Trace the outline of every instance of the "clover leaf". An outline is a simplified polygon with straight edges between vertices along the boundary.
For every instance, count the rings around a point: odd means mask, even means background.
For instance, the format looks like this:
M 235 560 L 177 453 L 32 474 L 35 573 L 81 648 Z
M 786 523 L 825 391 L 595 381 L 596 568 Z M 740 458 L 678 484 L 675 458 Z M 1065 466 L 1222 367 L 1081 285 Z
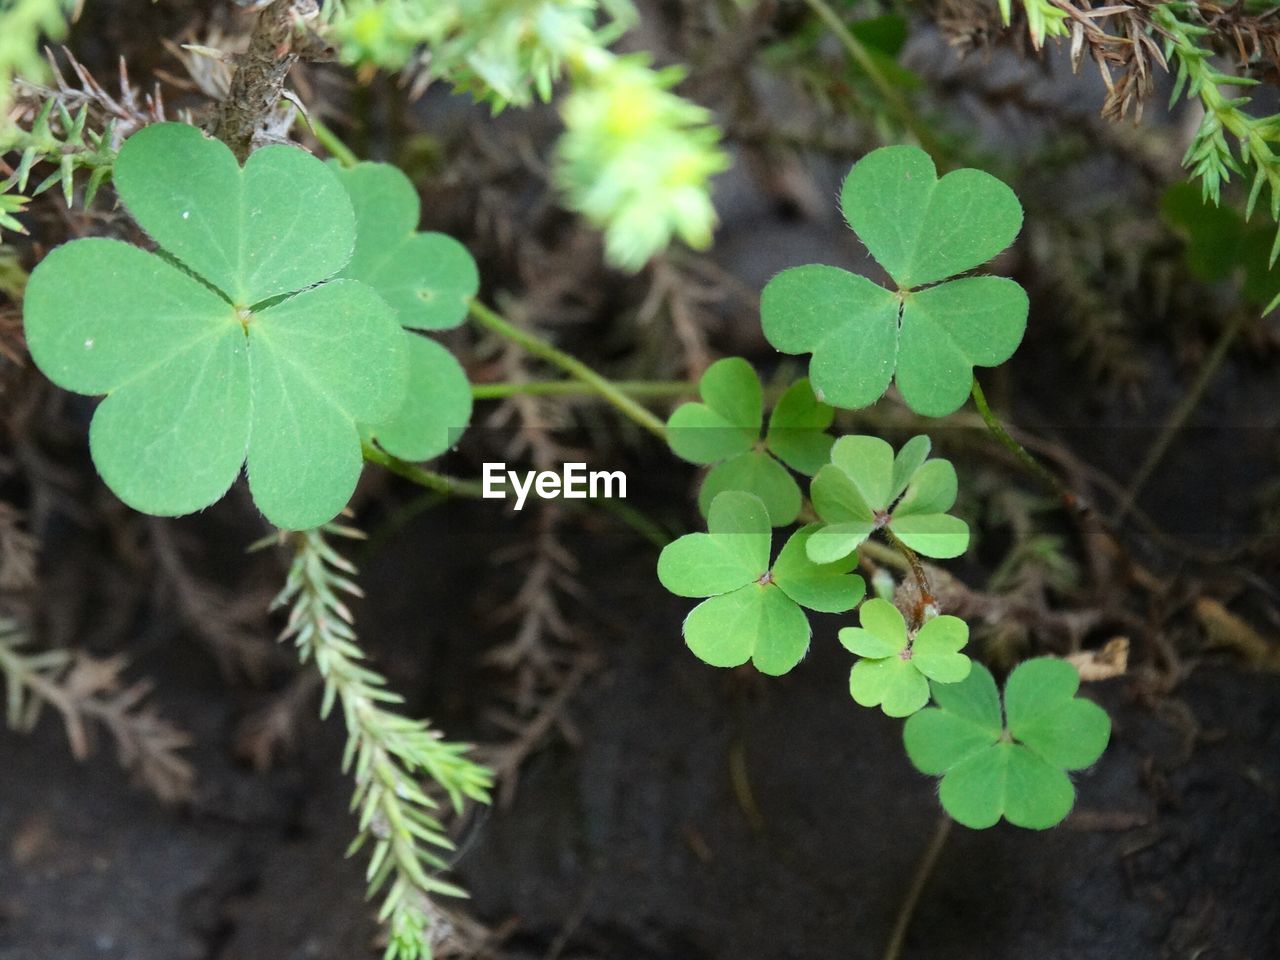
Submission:
M 798 380 L 784 393 L 771 413 L 763 441 L 760 434 L 763 422 L 763 390 L 753 367 L 741 358 L 725 358 L 709 366 L 698 385 L 702 403 L 689 402 L 676 409 L 668 421 L 668 441 L 674 453 L 690 462 L 711 466 L 699 492 L 699 507 L 705 516 L 716 495 L 731 489 L 756 494 L 765 504 L 773 525 L 782 526 L 794 521 L 801 507 L 801 491 L 784 464 L 810 477 L 826 461 L 833 439 L 825 431 L 835 414 L 831 407 L 816 400 L 807 380 Z
M 939 179 L 930 156 L 914 146 L 893 146 L 874 150 L 853 166 L 844 183 L 840 199 L 847 222 L 898 287 L 893 292 L 864 277 L 833 266 L 809 265 L 789 269 L 776 276 L 762 292 L 761 313 L 764 336 L 783 353 L 811 353 L 810 380 L 822 401 L 852 410 L 879 400 L 894 377 L 904 400 L 917 414 L 940 417 L 961 407 L 970 392 L 974 366 L 995 366 L 1010 358 L 1022 339 L 1028 311 L 1026 292 L 1011 279 L 986 276 L 951 279 L 988 261 L 1011 243 L 1023 223 L 1020 203 L 1007 185 L 983 171 L 959 169 Z
M 1063 821 L 1074 803 L 1075 791 L 1066 771 L 1083 769 L 1096 761 L 1108 743 L 1111 725 L 1105 710 L 1090 701 L 1076 698 L 1080 675 L 1070 663 L 1052 658 L 1036 658 L 1016 666 L 1005 684 L 1003 721 L 995 681 L 984 666 L 975 663 L 967 678 L 957 683 L 933 683 L 934 705 L 909 718 L 904 729 L 905 748 L 914 765 L 926 774 L 941 775 L 940 798 L 945 809 L 958 822 L 978 830 L 995 824 L 1002 816 L 1016 826 L 1042 830 Z
M 404 337 L 393 312 L 371 288 L 357 281 L 331 279 L 348 262 L 355 232 L 353 210 L 342 185 L 325 164 L 296 147 L 270 146 L 255 152 L 242 168 L 227 147 L 188 125 L 170 123 L 147 126 L 123 143 L 113 177 L 124 207 L 161 248 L 159 255 L 110 239 L 79 239 L 54 250 L 35 268 L 27 290 L 23 314 L 29 347 L 36 363 L 55 384 L 88 395 L 107 394 L 91 421 L 90 446 L 95 465 L 109 487 L 134 508 L 157 515 L 182 515 L 208 506 L 224 494 L 246 463 L 251 495 L 268 520 L 283 528 L 308 528 L 326 522 L 342 510 L 353 491 L 363 463 L 357 424 L 390 417 L 401 401 L 408 372 Z
M 410 179 L 396 167 L 387 164 L 366 162 L 345 168 L 334 166 L 351 200 L 358 227 L 354 252 L 339 276 L 369 283 L 397 312 L 404 327 L 419 330 L 444 330 L 459 326 L 467 316 L 469 304 L 479 289 L 479 277 L 474 260 L 464 246 L 442 232 L 417 232 L 420 215 L 420 199 Z
M 665 547 L 659 557 L 658 576 L 665 588 L 678 596 L 708 599 L 693 609 L 684 622 L 684 638 L 694 654 L 711 666 L 732 667 L 751 661 L 760 672 L 777 677 L 791 670 L 806 654 L 812 632 L 802 607 L 821 612 L 841 612 L 854 608 L 865 593 L 865 584 L 861 576 L 850 573 L 856 561 L 853 557 L 823 566 L 809 561 L 805 544 L 816 528 L 804 527 L 791 536 L 771 568 L 771 520 L 761 499 L 740 491 L 726 491 L 714 497 L 708 515 L 708 533 L 687 534 Z
M 831 450 L 831 462 L 819 470 L 810 486 L 813 507 L 825 524 L 808 540 L 809 559 L 825 564 L 849 555 L 876 530 L 888 529 L 914 551 L 933 558 L 948 558 L 963 555 L 970 541 L 967 523 L 946 513 L 956 501 L 957 475 L 949 460 L 927 459 L 932 445 L 926 436 L 915 436 L 895 455 L 889 443 L 872 436 L 844 436 L 836 441 Z
M 861 627 L 842 628 L 838 634 L 841 645 L 861 658 L 851 670 L 849 691 L 856 702 L 865 707 L 880 706 L 888 717 L 907 717 L 923 708 L 929 700 L 929 679 L 941 683 L 956 683 L 969 674 L 971 660 L 959 651 L 967 644 L 969 631 L 966 623 L 957 617 L 944 615 L 931 618 L 911 637 L 903 616 L 893 604 L 884 599 L 874 598 L 864 602 L 859 612 Z
M 473 409 L 469 380 L 459 363 L 444 347 L 409 330 L 441 330 L 457 326 L 466 318 L 469 302 L 478 290 L 478 273 L 472 256 L 459 242 L 441 233 L 416 233 L 420 212 L 418 193 L 404 172 L 387 164 L 365 162 L 346 168 L 334 166 L 352 202 L 357 223 L 354 254 L 340 275 L 367 283 L 393 308 L 404 327 L 409 370 L 407 387 L 399 410 L 378 424 L 362 424 L 362 433 L 395 456 L 414 462 L 433 458 L 454 444 L 468 423 Z

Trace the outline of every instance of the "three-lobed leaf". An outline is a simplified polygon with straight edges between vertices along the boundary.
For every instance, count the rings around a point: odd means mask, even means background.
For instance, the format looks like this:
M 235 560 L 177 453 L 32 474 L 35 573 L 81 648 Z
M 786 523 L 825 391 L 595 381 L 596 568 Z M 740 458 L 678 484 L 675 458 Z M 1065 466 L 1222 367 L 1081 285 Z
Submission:
M 971 663 L 968 657 L 959 652 L 968 642 L 968 627 L 963 620 L 945 615 L 929 619 L 912 637 L 900 611 L 886 599 L 875 598 L 865 601 L 859 612 L 861 627 L 842 628 L 837 636 L 844 647 L 861 658 L 850 671 L 850 692 L 855 702 L 867 707 L 880 707 L 886 715 L 893 717 L 910 716 L 925 706 L 929 699 L 929 680 L 945 684 L 956 683 L 968 675 Z
M 812 354 L 809 377 L 819 398 L 835 406 L 858 408 L 875 402 L 895 379 L 905 402 L 920 415 L 943 416 L 961 407 L 969 393 L 975 366 L 998 366 L 1016 350 L 1024 332 L 1028 305 L 1024 290 L 1011 280 L 993 277 L 950 278 L 984 264 L 1011 243 L 1021 227 L 1022 210 L 1012 191 L 999 180 L 977 169 L 956 170 L 939 179 L 931 159 L 917 147 L 899 146 L 874 150 L 853 166 L 844 183 L 840 199 L 847 222 L 899 288 L 892 292 L 862 276 L 832 266 L 810 265 L 785 270 L 766 285 L 760 306 L 765 337 L 781 352 Z
M 241 167 L 226 146 L 183 124 L 157 124 L 139 131 L 121 147 L 115 170 L 116 188 L 125 207 L 162 248 L 159 256 L 110 240 L 77 240 L 54 251 L 34 270 L 24 305 L 24 321 L 33 360 L 55 383 L 80 393 L 107 395 L 95 414 L 90 435 L 92 455 L 105 481 L 126 503 L 147 513 L 178 515 L 201 509 L 221 497 L 247 462 L 250 489 L 259 508 L 277 527 L 306 528 L 328 521 L 346 505 L 361 469 L 359 424 L 390 418 L 402 400 L 409 368 L 403 334 L 392 311 L 372 289 L 356 281 L 331 279 L 351 255 L 355 231 L 353 210 L 341 183 L 322 162 L 293 147 L 263 147 Z
M 933 683 L 934 705 L 911 716 L 904 728 L 904 740 L 909 757 L 921 772 L 943 776 L 939 794 L 944 807 L 958 822 L 977 829 L 992 826 L 1001 816 L 1017 826 L 1043 830 L 1060 822 L 1073 807 L 1075 793 L 1067 772 L 1090 766 L 1104 751 L 1110 735 L 1110 719 L 1097 704 L 1075 697 L 1080 678 L 1072 664 L 1051 658 L 1038 658 L 1021 663 L 1010 675 L 1005 686 L 1004 719 L 995 682 L 987 668 L 975 663 L 966 679 L 952 684 Z
M 823 524 L 808 544 L 809 557 L 816 562 L 830 562 L 850 554 L 877 529 L 887 528 L 912 549 L 933 559 L 960 556 L 969 546 L 968 524 L 946 512 L 953 506 L 958 492 L 954 467 L 944 459 L 927 459 L 931 447 L 927 437 L 917 435 L 896 454 L 886 441 L 870 436 L 847 436 L 839 438 L 831 448 L 830 463 L 818 470 L 811 485 L 811 501 Z
M 733 357 L 720 360 L 706 369 L 698 387 L 701 401 L 684 403 L 669 417 L 667 435 L 672 451 L 685 460 L 710 467 L 699 490 L 699 505 L 704 516 L 719 493 L 736 490 L 752 493 L 764 502 L 775 527 L 788 524 L 798 516 L 802 499 L 799 487 L 786 467 L 811 475 L 825 460 L 833 439 L 826 432 L 835 411 L 816 400 L 806 380 L 796 381 L 781 397 L 771 413 L 763 441 L 761 435 L 764 408 L 763 391 L 755 370 L 745 359 Z
M 683 630 L 687 645 L 701 659 L 712 666 L 733 667 L 752 661 L 756 668 L 767 675 L 781 675 L 794 667 L 807 651 L 812 631 L 802 607 L 823 612 L 841 612 L 856 606 L 866 590 L 861 576 L 850 573 L 856 561 L 852 558 L 824 566 L 809 561 L 805 545 L 815 528 L 806 526 L 792 536 L 770 568 L 771 519 L 761 499 L 742 491 L 726 491 L 716 496 L 708 513 L 708 532 L 688 534 L 666 546 L 659 557 L 658 576 L 664 587 L 677 596 L 707 598 L 686 617 Z

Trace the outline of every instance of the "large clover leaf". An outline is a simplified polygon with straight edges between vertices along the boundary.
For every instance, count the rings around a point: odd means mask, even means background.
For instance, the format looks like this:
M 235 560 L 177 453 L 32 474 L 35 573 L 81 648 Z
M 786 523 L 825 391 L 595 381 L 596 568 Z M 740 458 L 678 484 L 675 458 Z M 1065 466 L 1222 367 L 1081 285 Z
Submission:
M 924 774 L 941 775 L 940 800 L 955 821 L 976 829 L 993 826 L 1002 816 L 1014 825 L 1035 829 L 1051 828 L 1065 818 L 1074 803 L 1075 790 L 1065 771 L 1084 769 L 1097 760 L 1110 738 L 1110 721 L 1105 711 L 1092 702 L 1075 697 L 1080 677 L 1072 664 L 1052 658 L 1037 658 L 1018 665 L 1006 681 L 1002 722 L 1000 699 L 990 671 L 976 663 L 965 680 L 957 683 L 934 683 L 931 688 L 936 705 L 911 716 L 904 727 L 904 741 L 910 759 Z
M 831 422 L 834 410 L 816 400 L 807 380 L 799 380 L 785 392 L 773 410 L 763 440 L 763 390 L 753 367 L 743 358 L 725 358 L 707 368 L 698 386 L 702 402 L 685 403 L 676 409 L 668 421 L 668 441 L 674 453 L 690 462 L 712 466 L 699 491 L 699 506 L 705 517 L 716 495 L 731 489 L 756 494 L 765 504 L 773 525 L 782 526 L 794 521 L 801 507 L 801 491 L 784 465 L 811 477 L 826 460 L 834 438 L 824 432 Z
M 960 650 L 968 641 L 968 626 L 963 620 L 949 615 L 937 616 L 929 620 L 911 637 L 901 612 L 887 600 L 875 598 L 865 602 L 859 611 L 861 626 L 844 628 L 839 631 L 839 641 L 849 651 L 862 657 L 851 670 L 849 691 L 856 702 L 865 707 L 880 706 L 885 714 L 892 717 L 910 716 L 925 706 L 929 699 L 929 679 L 941 683 L 953 683 L 963 680 L 969 673 L 971 662 Z
M 950 279 L 991 259 L 1013 241 L 1021 226 L 1022 211 L 1015 195 L 1005 184 L 981 170 L 956 170 L 939 179 L 929 155 L 912 146 L 894 146 L 874 150 L 853 166 L 844 183 L 840 200 L 848 223 L 899 288 L 892 292 L 861 276 L 832 266 L 808 265 L 783 271 L 764 288 L 761 305 L 762 324 L 767 340 L 784 353 L 811 353 L 810 379 L 820 400 L 840 407 L 859 408 L 877 401 L 895 377 L 905 403 L 922 416 L 943 416 L 961 407 L 970 391 L 974 366 L 995 366 L 1009 358 L 1022 340 L 1028 309 L 1026 293 L 1012 280 L 988 276 Z
M 715 496 L 709 512 L 708 533 L 687 534 L 665 547 L 659 558 L 658 575 L 664 587 L 680 597 L 709 598 L 693 609 L 684 622 L 684 637 L 693 653 L 711 666 L 732 667 L 751 661 L 760 672 L 775 676 L 787 673 L 805 656 L 812 632 L 802 607 L 821 612 L 839 613 L 855 607 L 865 592 L 864 579 L 850 572 L 856 561 L 852 558 L 823 566 L 809 561 L 805 545 L 815 528 L 804 527 L 791 536 L 771 568 L 771 521 L 761 499 L 741 491 L 727 491 Z
M 876 530 L 889 529 L 910 548 L 932 558 L 948 558 L 962 555 L 968 547 L 969 531 L 966 522 L 945 512 L 953 506 L 957 493 L 956 472 L 948 460 L 927 458 L 932 446 L 927 436 L 915 436 L 895 455 L 889 443 L 872 436 L 845 436 L 836 441 L 831 450 L 831 463 L 819 470 L 811 485 L 811 501 L 824 524 L 808 542 L 809 557 L 817 563 L 827 563 L 849 555 Z
M 161 247 L 160 256 L 106 238 L 77 240 L 52 251 L 33 272 L 24 305 L 25 328 L 33 359 L 54 383 L 83 394 L 107 394 L 94 415 L 90 433 L 92 458 L 107 485 L 134 508 L 157 515 L 180 515 L 204 508 L 223 495 L 245 464 L 254 500 L 270 522 L 289 529 L 323 524 L 343 509 L 363 466 L 357 424 L 388 418 L 400 404 L 408 371 L 404 338 L 392 312 L 370 287 L 352 280 L 329 280 L 351 256 L 355 217 L 342 185 L 324 164 L 299 149 L 275 145 L 255 152 L 242 169 L 227 147 L 185 124 L 158 124 L 143 129 L 122 145 L 113 176 L 124 206 Z
M 364 434 L 396 457 L 417 461 L 435 457 L 455 443 L 469 422 L 472 410 L 471 386 L 460 364 L 446 348 L 409 330 L 440 330 L 458 326 L 467 315 L 469 301 L 478 291 L 478 271 L 467 249 L 445 234 L 416 232 L 420 213 L 418 195 L 409 179 L 397 167 L 378 163 L 361 163 L 349 168 L 335 167 L 353 205 L 356 221 L 356 243 L 351 259 L 340 275 L 369 284 L 393 308 L 404 327 L 410 378 L 400 408 L 387 420 L 361 426 Z

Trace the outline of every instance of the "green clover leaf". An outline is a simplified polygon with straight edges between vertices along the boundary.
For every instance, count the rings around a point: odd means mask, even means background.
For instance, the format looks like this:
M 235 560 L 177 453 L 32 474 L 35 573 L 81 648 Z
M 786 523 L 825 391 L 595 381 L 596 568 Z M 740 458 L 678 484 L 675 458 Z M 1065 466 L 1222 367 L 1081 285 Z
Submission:
M 1024 290 L 1013 280 L 987 276 L 950 279 L 989 260 L 1010 244 L 1021 228 L 1022 210 L 1015 195 L 1002 181 L 973 168 L 954 171 L 939 179 L 930 156 L 914 146 L 894 146 L 874 150 L 853 166 L 842 187 L 841 205 L 850 226 L 897 285 L 895 293 L 864 277 L 832 266 L 808 265 L 786 270 L 773 279 L 762 292 L 761 315 L 765 337 L 783 353 L 811 353 L 810 378 L 819 400 L 852 410 L 878 401 L 894 378 L 906 403 L 918 414 L 941 417 L 958 409 L 968 396 L 975 366 L 996 366 L 1009 358 L 1022 340 L 1029 306 Z
M 770 560 L 772 534 L 769 514 L 759 497 L 739 491 L 726 491 L 715 496 L 708 514 L 708 533 L 687 534 L 665 547 L 659 557 L 658 576 L 665 588 L 677 596 L 707 599 L 692 610 L 684 622 L 684 637 L 693 653 L 711 666 L 736 667 L 750 660 L 760 672 L 774 676 L 785 674 L 804 657 L 812 634 L 803 607 L 820 612 L 841 612 L 854 608 L 865 593 L 865 584 L 861 576 L 850 573 L 857 559 L 851 558 L 821 566 L 808 559 L 806 544 L 816 527 L 803 527 L 788 540 L 771 569 Z
M 957 683 L 934 683 L 931 690 L 936 705 L 911 716 L 904 727 L 904 742 L 910 759 L 923 773 L 942 776 L 940 799 L 945 809 L 958 822 L 977 830 L 994 825 L 1002 816 L 1012 824 L 1031 829 L 1046 829 L 1064 820 L 1074 803 L 1075 791 L 1066 771 L 1083 769 L 1096 761 L 1109 741 L 1111 725 L 1105 710 L 1090 701 L 1076 698 L 1080 676 L 1070 663 L 1052 658 L 1037 658 L 1018 665 L 1006 681 L 1002 723 L 1000 699 L 990 671 L 975 663 L 967 678 Z
M 409 461 L 428 460 L 453 446 L 470 421 L 473 406 L 470 385 L 463 368 L 446 348 L 409 330 L 442 330 L 458 326 L 467 316 L 469 302 L 478 290 L 478 269 L 466 248 L 445 234 L 416 232 L 420 214 L 419 197 L 409 178 L 397 168 L 386 164 L 365 162 L 346 168 L 333 165 L 351 200 L 357 222 L 354 254 L 340 275 L 368 284 L 393 308 L 405 329 L 409 381 L 399 410 L 378 424 L 362 424 L 362 433 L 393 455 Z
M 55 249 L 33 271 L 23 308 L 31 356 L 51 381 L 71 391 L 107 395 L 95 412 L 89 435 L 92 457 L 106 484 L 129 506 L 156 515 L 180 515 L 204 508 L 222 496 L 246 464 L 251 493 L 267 519 L 283 528 L 305 529 L 327 522 L 343 508 L 353 491 L 363 463 L 357 424 L 389 418 L 401 401 L 407 375 L 406 349 L 394 314 L 372 289 L 354 280 L 331 280 L 351 254 L 355 217 L 342 185 L 324 164 L 299 149 L 277 145 L 258 150 L 241 169 L 228 148 L 187 124 L 150 125 L 129 138 L 120 150 L 113 177 L 122 203 L 161 248 L 159 256 L 111 239 L 80 239 Z
M 455 328 L 466 319 L 470 302 L 479 290 L 479 276 L 473 258 L 463 245 L 443 233 L 417 231 L 420 215 L 420 199 L 410 179 L 394 165 L 366 162 L 347 168 L 333 166 L 351 199 L 357 223 L 356 243 L 352 256 L 339 276 L 368 283 L 396 310 L 404 327 L 419 330 L 441 330 Z
M 947 614 L 928 620 L 911 638 L 902 615 L 892 603 L 880 598 L 866 600 L 859 611 L 861 626 L 840 629 L 838 637 L 844 647 L 861 658 L 851 670 L 850 693 L 855 701 L 865 707 L 880 706 L 888 717 L 906 717 L 920 710 L 929 700 L 929 679 L 941 683 L 953 683 L 963 680 L 970 672 L 971 660 L 959 652 L 968 642 L 968 626 L 963 620 Z
M 837 439 L 831 450 L 831 462 L 819 470 L 811 485 L 811 501 L 824 524 L 808 543 L 809 558 L 824 564 L 847 556 L 876 530 L 887 528 L 913 550 L 931 558 L 959 557 L 969 546 L 969 528 L 964 521 L 947 513 L 957 496 L 957 475 L 949 460 L 927 459 L 932 444 L 926 436 L 913 437 L 895 456 L 891 445 L 876 437 L 848 436 Z
M 801 507 L 801 491 L 786 466 L 811 477 L 826 460 L 833 440 L 825 431 L 835 414 L 831 407 L 816 400 L 807 380 L 798 380 L 783 394 L 772 412 L 762 441 L 763 390 L 753 367 L 743 358 L 724 358 L 707 368 L 698 387 L 702 402 L 685 403 L 674 411 L 668 422 L 668 437 L 672 452 L 693 463 L 712 466 L 699 491 L 699 505 L 704 517 L 718 493 L 734 489 L 757 495 L 765 504 L 774 526 L 782 526 L 794 521 Z

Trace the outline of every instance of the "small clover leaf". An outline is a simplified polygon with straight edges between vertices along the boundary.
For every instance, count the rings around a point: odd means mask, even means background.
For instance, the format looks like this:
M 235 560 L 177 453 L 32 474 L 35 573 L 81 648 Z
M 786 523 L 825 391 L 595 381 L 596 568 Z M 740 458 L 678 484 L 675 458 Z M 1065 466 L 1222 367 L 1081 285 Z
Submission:
M 1002 723 L 1000 698 L 989 670 L 975 663 L 967 678 L 957 683 L 931 685 L 935 705 L 912 715 L 904 727 L 904 741 L 910 759 L 923 773 L 942 776 L 939 799 L 956 822 L 977 829 L 993 826 L 1002 816 L 1014 825 L 1041 830 L 1062 822 L 1074 804 L 1075 791 L 1066 771 L 1083 769 L 1096 761 L 1108 743 L 1111 725 L 1105 710 L 1090 701 L 1076 698 L 1080 677 L 1071 663 L 1051 658 L 1037 658 L 1018 665 L 1006 681 Z
M 228 148 L 189 125 L 171 123 L 148 126 L 128 139 L 119 152 L 114 175 L 121 202 L 162 248 L 159 256 L 111 239 L 80 239 L 55 249 L 33 271 L 23 308 L 30 353 L 41 370 L 60 386 L 89 395 L 106 394 L 90 426 L 91 454 L 104 481 L 124 502 L 147 513 L 176 516 L 204 508 L 222 496 L 246 464 L 252 496 L 268 520 L 280 527 L 300 529 L 325 523 L 343 509 L 354 488 L 363 464 L 357 423 L 384 420 L 400 405 L 407 375 L 406 349 L 394 314 L 372 289 L 357 281 L 329 279 L 348 261 L 355 231 L 351 205 L 339 181 L 323 163 L 295 147 L 266 146 L 240 166 Z
M 756 495 L 728 490 L 716 496 L 708 514 L 708 533 L 687 534 L 665 547 L 659 558 L 658 575 L 664 587 L 680 597 L 707 598 L 686 617 L 683 634 L 692 652 L 711 666 L 736 667 L 750 660 L 760 672 L 777 677 L 791 670 L 806 654 L 812 633 L 802 606 L 820 612 L 842 612 L 856 606 L 866 590 L 862 577 L 850 573 L 856 561 L 852 558 L 824 566 L 811 563 L 804 545 L 816 528 L 804 527 L 791 537 L 770 569 L 771 523 L 763 502 Z
M 783 353 L 811 353 L 810 378 L 817 396 L 825 402 L 852 409 L 878 401 L 894 378 L 907 405 L 924 416 L 943 416 L 961 407 L 970 392 L 974 366 L 995 366 L 1010 358 L 1022 339 L 1028 310 L 1027 295 L 1015 281 L 992 276 L 953 278 L 988 261 L 1012 242 L 1021 227 L 1023 210 L 1007 185 L 981 170 L 956 170 L 939 179 L 931 159 L 917 147 L 897 146 L 874 150 L 853 166 L 843 185 L 841 200 L 846 220 L 899 288 L 892 292 L 862 276 L 832 266 L 808 265 L 786 270 L 773 279 L 762 292 L 761 315 L 765 337 Z
M 971 660 L 959 652 L 968 642 L 968 626 L 962 619 L 946 615 L 931 618 L 911 638 L 902 614 L 889 601 L 876 598 L 865 601 L 860 610 L 861 627 L 842 628 L 838 636 L 844 648 L 862 657 L 851 670 L 849 691 L 856 702 L 865 707 L 880 706 L 888 717 L 908 717 L 925 706 L 929 699 L 929 679 L 941 683 L 953 683 L 963 680 L 970 672 Z
M 712 466 L 699 491 L 699 507 L 705 516 L 717 494 L 734 489 L 757 495 L 765 504 L 774 526 L 782 526 L 794 521 L 801 507 L 801 491 L 786 466 L 810 476 L 825 462 L 833 440 L 825 431 L 834 416 L 832 408 L 816 401 L 807 380 L 796 381 L 783 395 L 772 412 L 762 441 L 763 391 L 753 367 L 741 358 L 725 358 L 709 366 L 698 385 L 702 402 L 685 403 L 675 410 L 668 422 L 668 439 L 673 452 L 692 463 Z
M 466 317 L 469 301 L 478 291 L 478 272 L 470 254 L 460 243 L 440 233 L 416 233 L 420 211 L 418 195 L 409 178 L 393 165 L 364 162 L 348 168 L 333 166 L 347 191 L 355 212 L 356 238 L 353 256 L 340 275 L 367 283 L 393 308 L 404 328 L 409 370 L 407 388 L 399 409 L 391 417 L 376 424 L 362 424 L 362 433 L 393 455 L 412 462 L 433 458 L 454 445 L 469 422 L 473 408 L 470 384 L 461 366 L 447 349 L 409 330 L 440 330 L 458 326 Z
M 418 195 L 409 178 L 393 165 L 365 162 L 348 168 L 334 167 L 353 204 L 357 226 L 355 249 L 340 276 L 368 283 L 396 310 L 404 327 L 419 330 L 442 330 L 456 327 L 466 319 L 470 301 L 479 289 L 479 277 L 474 260 L 464 246 L 446 234 L 416 232 L 421 213 Z
M 849 555 L 876 530 L 888 528 L 911 549 L 931 558 L 959 557 L 968 548 L 969 532 L 966 522 L 947 513 L 957 496 L 957 478 L 951 462 L 941 459 L 929 460 L 930 440 L 922 435 L 911 439 L 895 456 L 891 445 L 877 437 L 845 436 L 834 442 L 830 463 L 819 470 L 811 485 L 811 501 L 824 524 L 808 542 L 809 558 L 823 564 Z

